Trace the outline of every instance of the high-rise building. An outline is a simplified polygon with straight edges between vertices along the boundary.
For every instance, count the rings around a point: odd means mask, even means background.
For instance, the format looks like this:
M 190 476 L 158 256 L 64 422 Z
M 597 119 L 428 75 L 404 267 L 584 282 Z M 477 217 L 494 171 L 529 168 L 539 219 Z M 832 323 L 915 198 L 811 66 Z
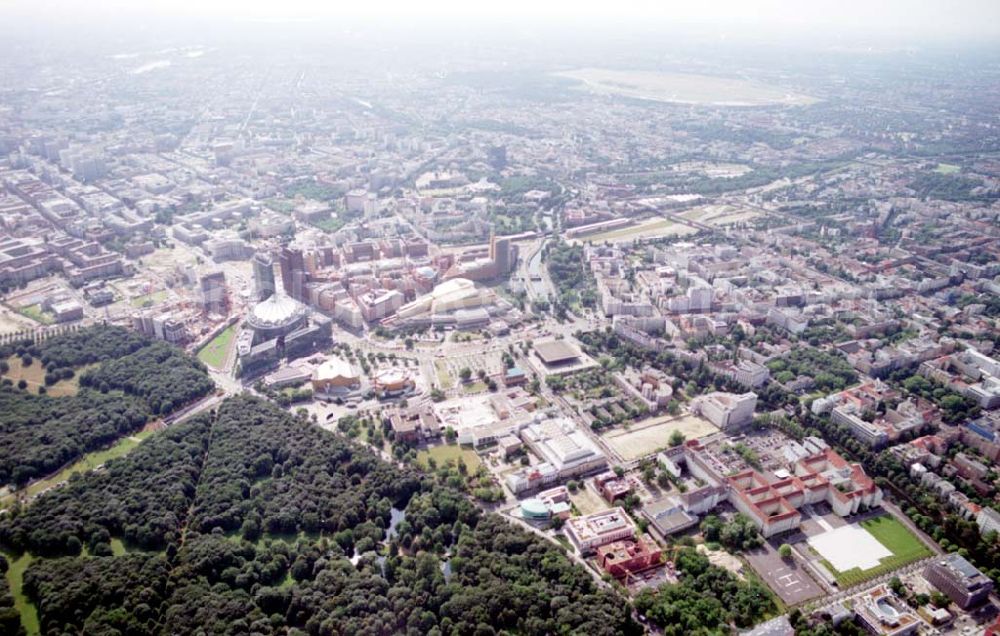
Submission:
M 307 278 L 303 254 L 300 249 L 285 247 L 280 251 L 279 262 L 283 289 L 287 295 L 301 301 L 305 296 L 305 285 Z
M 509 238 L 498 237 L 494 234 L 490 238 L 489 258 L 495 263 L 497 274 L 502 275 L 509 274 L 513 267 L 516 258 L 513 246 Z
M 252 258 L 252 264 L 254 279 L 254 290 L 257 300 L 262 301 L 274 294 L 276 290 L 276 286 L 273 260 L 269 254 L 263 252 L 259 252 Z
M 202 313 L 224 315 L 227 313 L 227 303 L 226 286 L 224 272 L 219 271 L 203 275 L 200 280 L 201 300 Z

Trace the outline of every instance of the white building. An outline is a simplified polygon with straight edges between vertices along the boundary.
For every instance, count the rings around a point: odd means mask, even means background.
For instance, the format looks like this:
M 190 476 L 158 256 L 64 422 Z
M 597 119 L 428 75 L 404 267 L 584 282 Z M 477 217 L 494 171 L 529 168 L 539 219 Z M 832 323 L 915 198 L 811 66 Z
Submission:
M 561 480 L 601 470 L 607 467 L 607 459 L 590 440 L 586 434 L 581 431 L 568 419 L 559 418 L 547 420 L 531 424 L 521 431 L 521 438 L 542 461 L 534 466 L 530 466 L 508 476 L 506 482 L 511 491 L 516 494 Z
M 979 526 L 981 534 L 985 535 L 991 531 L 1000 532 L 1000 513 L 993 509 L 988 507 L 983 507 L 977 516 L 976 521 Z
M 752 392 L 741 394 L 736 394 L 720 392 L 714 392 L 698 398 L 692 403 L 692 411 L 704 417 L 717 427 L 724 430 L 732 430 L 748 425 L 752 421 L 758 395 Z
M 565 528 L 566 533 L 581 553 L 587 553 L 603 545 L 635 536 L 635 528 L 622 508 L 618 507 L 612 509 L 580 517 L 572 517 L 566 521 Z

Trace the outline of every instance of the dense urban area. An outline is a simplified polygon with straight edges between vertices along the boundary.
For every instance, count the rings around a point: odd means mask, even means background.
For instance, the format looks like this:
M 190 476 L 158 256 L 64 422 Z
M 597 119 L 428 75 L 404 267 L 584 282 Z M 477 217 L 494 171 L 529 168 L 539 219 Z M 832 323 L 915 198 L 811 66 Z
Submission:
M 477 57 L 452 41 L 439 51 L 363 37 L 312 39 L 276 30 L 266 51 L 229 39 L 110 40 L 58 46 L 23 38 L 1 47 L 0 123 L 0 634 L 289 634 L 625 634 L 790 636 L 1000 633 L 1000 473 L 1000 72 L 995 51 L 831 51 L 809 56 L 723 49 L 573 50 L 545 41 Z

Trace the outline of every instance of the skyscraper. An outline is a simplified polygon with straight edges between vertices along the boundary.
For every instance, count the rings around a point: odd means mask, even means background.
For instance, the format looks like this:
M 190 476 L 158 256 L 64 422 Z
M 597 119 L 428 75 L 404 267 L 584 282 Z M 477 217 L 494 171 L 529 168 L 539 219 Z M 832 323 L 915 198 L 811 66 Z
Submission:
M 225 277 L 223 271 L 218 271 L 202 276 L 200 280 L 202 311 L 206 314 L 212 314 L 225 315 L 227 310 L 227 300 L 225 282 Z
M 273 260 L 269 254 L 262 252 L 258 252 L 252 259 L 252 264 L 254 279 L 254 292 L 258 301 L 263 301 L 275 293 L 276 289 Z
M 283 289 L 287 295 L 301 301 L 305 295 L 305 283 L 307 278 L 303 254 L 300 249 L 284 247 L 280 253 L 279 260 Z
M 494 233 L 490 238 L 489 256 L 496 266 L 497 275 L 504 275 L 510 273 L 515 259 L 514 250 L 509 238 L 498 237 Z

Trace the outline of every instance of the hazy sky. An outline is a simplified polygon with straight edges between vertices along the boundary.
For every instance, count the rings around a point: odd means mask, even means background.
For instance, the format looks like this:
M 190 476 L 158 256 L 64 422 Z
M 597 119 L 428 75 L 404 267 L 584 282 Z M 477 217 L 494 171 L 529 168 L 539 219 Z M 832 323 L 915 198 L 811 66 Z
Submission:
M 89 19 L 116 23 L 160 17 L 230 18 L 264 20 L 340 19 L 418 23 L 422 21 L 437 26 L 471 22 L 532 24 L 538 26 L 592 24 L 610 26 L 626 23 L 680 28 L 691 26 L 730 30 L 737 36 L 820 34 L 832 38 L 840 36 L 885 37 L 896 40 L 933 41 L 970 39 L 1000 44 L 1000 0 L 688 0 L 681 2 L 668 0 L 259 0 L 0 0 L 0 20 L 36 17 L 40 19 Z

